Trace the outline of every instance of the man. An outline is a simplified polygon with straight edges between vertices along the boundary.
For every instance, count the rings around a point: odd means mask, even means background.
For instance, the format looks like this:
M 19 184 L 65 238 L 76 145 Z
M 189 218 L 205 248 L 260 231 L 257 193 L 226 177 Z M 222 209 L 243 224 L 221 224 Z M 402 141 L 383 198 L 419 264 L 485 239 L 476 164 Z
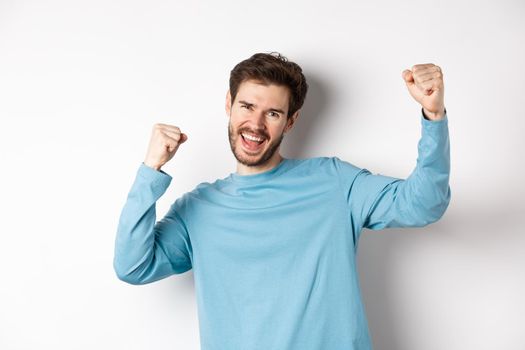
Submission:
M 231 72 L 225 107 L 229 120 L 228 132 L 231 149 L 237 160 L 237 172 L 211 183 L 202 183 L 173 203 L 164 218 L 156 222 L 155 203 L 167 189 L 172 177 L 160 169 L 189 137 L 175 126 L 160 124 L 154 126 L 146 157 L 140 166 L 121 215 L 116 239 L 114 267 L 119 278 L 131 284 L 146 284 L 193 268 L 198 309 L 201 347 L 206 350 L 299 349 L 304 350 L 371 349 L 367 321 L 359 289 L 356 256 L 359 236 L 363 228 L 376 230 L 389 227 L 418 227 L 437 221 L 444 213 L 450 202 L 448 122 L 444 105 L 444 89 L 441 69 L 433 64 L 421 64 L 401 73 L 410 93 L 421 105 L 422 136 L 419 143 L 417 165 L 407 180 L 372 174 L 336 157 L 321 157 L 306 159 L 286 159 L 279 154 L 279 147 L 284 135 L 292 129 L 304 101 L 308 87 L 300 66 L 279 55 L 259 53 L 236 65 Z

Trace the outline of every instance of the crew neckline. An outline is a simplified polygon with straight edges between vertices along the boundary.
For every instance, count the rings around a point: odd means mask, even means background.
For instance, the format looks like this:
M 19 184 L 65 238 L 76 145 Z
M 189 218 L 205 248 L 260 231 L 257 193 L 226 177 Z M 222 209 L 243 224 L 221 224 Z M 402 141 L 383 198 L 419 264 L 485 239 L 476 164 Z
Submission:
M 242 175 L 235 173 L 231 173 L 228 178 L 233 181 L 246 183 L 251 182 L 265 180 L 269 179 L 281 173 L 286 169 L 285 165 L 289 163 L 290 159 L 286 158 L 282 158 L 281 162 L 273 168 L 257 174 Z

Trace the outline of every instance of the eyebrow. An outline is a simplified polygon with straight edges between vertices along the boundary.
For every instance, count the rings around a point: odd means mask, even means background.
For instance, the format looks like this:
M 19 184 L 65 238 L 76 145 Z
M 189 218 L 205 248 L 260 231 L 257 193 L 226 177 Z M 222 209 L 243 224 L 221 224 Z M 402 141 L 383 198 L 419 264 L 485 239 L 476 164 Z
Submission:
M 242 104 L 248 105 L 250 107 L 255 106 L 255 104 L 247 102 L 243 100 L 240 100 L 239 103 Z M 284 111 L 280 109 L 276 108 L 270 108 L 269 111 L 279 112 L 278 113 L 284 114 Z

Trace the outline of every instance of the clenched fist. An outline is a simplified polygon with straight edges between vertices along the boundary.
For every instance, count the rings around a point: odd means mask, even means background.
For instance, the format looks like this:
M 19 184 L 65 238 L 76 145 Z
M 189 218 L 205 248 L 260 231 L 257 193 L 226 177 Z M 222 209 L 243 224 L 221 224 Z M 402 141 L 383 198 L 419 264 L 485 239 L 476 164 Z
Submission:
M 180 144 L 184 143 L 188 138 L 186 134 L 182 133 L 178 127 L 170 125 L 157 123 L 153 127 L 152 133 L 147 152 L 144 164 L 154 169 L 158 170 L 174 156 Z
M 444 100 L 444 90 L 443 75 L 440 67 L 431 63 L 429 64 L 418 64 L 413 66 L 411 70 L 407 70 L 403 71 L 402 76 L 410 93 L 415 100 L 422 105 L 425 115 L 432 120 L 437 120 L 442 119 L 445 113 Z

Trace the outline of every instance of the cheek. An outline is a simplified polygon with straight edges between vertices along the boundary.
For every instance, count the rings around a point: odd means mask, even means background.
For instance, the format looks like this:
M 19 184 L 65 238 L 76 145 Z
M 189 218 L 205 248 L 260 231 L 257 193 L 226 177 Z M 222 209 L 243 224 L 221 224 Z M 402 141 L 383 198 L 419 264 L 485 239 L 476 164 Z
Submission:
M 239 125 L 245 119 L 246 119 L 242 111 L 238 111 L 238 110 L 233 109 L 231 110 L 230 119 L 231 123 L 235 126 Z
M 239 113 L 235 114 L 235 112 L 233 112 L 230 117 L 230 123 L 233 127 L 234 130 L 239 130 L 239 129 L 247 126 L 247 122 L 249 122 L 249 116 L 246 116 L 242 114 L 244 113 Z
M 272 126 L 272 135 L 277 136 L 283 133 L 286 127 L 286 122 L 281 122 L 277 124 Z
M 232 119 L 230 119 L 229 129 L 230 137 L 233 141 L 238 142 L 236 141 L 241 141 L 241 137 L 239 133 L 240 125 L 240 124 Z

